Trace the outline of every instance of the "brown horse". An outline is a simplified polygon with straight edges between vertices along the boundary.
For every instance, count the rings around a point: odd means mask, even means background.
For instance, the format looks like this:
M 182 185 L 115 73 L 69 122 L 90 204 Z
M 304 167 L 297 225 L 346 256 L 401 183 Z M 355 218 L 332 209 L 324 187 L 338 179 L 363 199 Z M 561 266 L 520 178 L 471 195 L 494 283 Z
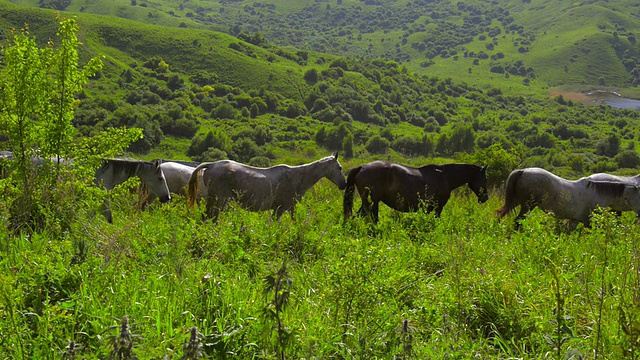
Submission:
M 187 191 L 188 207 L 194 207 L 197 197 L 201 181 L 207 189 L 206 215 L 216 221 L 220 212 L 225 208 L 229 201 L 235 200 L 244 208 L 251 211 L 258 211 L 271 210 L 278 220 L 285 211 L 289 211 L 293 220 L 295 205 L 309 189 L 321 179 L 326 178 L 335 184 L 342 190 L 346 186 L 342 167 L 338 161 L 338 153 L 331 155 L 308 164 L 293 166 L 282 164 L 267 168 L 253 167 L 230 160 L 225 160 L 209 163 L 204 163 L 195 168 L 187 184 Z
M 414 212 L 422 208 L 427 213 L 435 211 L 436 216 L 440 216 L 443 208 L 449 199 L 451 191 L 463 185 L 467 184 L 476 195 L 480 204 L 488 200 L 486 171 L 486 167 L 469 164 L 428 165 L 416 168 L 385 161 L 375 161 L 350 170 L 348 175 L 343 202 L 343 208 L 345 220 L 352 216 L 354 189 L 356 187 L 362 201 L 362 205 L 358 212 L 359 216 L 370 216 L 374 222 L 378 223 L 378 203 L 382 202 L 396 210 L 404 212 Z

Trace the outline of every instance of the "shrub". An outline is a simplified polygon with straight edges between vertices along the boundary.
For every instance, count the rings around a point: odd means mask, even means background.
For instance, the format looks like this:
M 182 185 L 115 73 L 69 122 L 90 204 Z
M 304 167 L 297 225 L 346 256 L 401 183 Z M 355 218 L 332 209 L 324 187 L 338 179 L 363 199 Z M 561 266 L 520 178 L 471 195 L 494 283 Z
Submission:
M 366 143 L 365 147 L 368 152 L 372 154 L 381 154 L 385 153 L 388 149 L 390 145 L 389 140 L 383 138 L 379 135 L 374 135 Z
M 223 119 L 232 119 L 236 117 L 237 113 L 236 109 L 234 107 L 227 103 L 223 103 L 214 108 L 211 112 L 211 116 L 212 118 Z
M 637 168 L 640 164 L 640 157 L 635 150 L 625 150 L 615 155 L 614 159 L 618 164 L 619 167 L 624 168 Z
M 313 68 L 309 70 L 304 74 L 304 79 L 310 83 L 314 84 L 315 83 L 318 81 L 319 77 L 318 71 L 314 68 Z

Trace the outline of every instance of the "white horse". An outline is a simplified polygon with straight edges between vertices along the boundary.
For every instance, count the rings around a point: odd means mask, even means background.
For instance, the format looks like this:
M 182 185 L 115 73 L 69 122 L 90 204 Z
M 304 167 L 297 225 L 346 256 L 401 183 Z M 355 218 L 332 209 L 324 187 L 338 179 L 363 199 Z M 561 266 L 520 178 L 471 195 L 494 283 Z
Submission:
M 199 192 L 199 187 L 202 182 L 208 190 L 207 203 L 207 215 L 215 221 L 230 200 L 234 200 L 247 210 L 254 211 L 272 210 L 278 220 L 285 211 L 289 211 L 293 220 L 295 205 L 310 188 L 322 178 L 327 178 L 338 186 L 340 190 L 344 189 L 346 183 L 342 167 L 338 161 L 338 153 L 332 155 L 307 164 L 297 166 L 279 165 L 267 168 L 253 167 L 229 160 L 201 164 L 195 169 L 188 182 L 187 189 L 188 206 L 193 207 L 196 201 L 196 196 Z
M 596 173 L 585 178 L 594 181 L 607 181 L 627 184 L 630 185 L 640 186 L 640 175 L 630 176 L 620 176 L 604 173 Z M 612 210 L 616 211 L 619 215 L 623 211 L 633 211 L 634 209 L 627 207 L 622 207 L 618 208 L 612 207 Z M 640 213 L 638 211 L 636 216 L 640 217 Z
M 185 162 L 168 161 L 170 162 L 163 162 L 160 166 L 165 177 L 168 188 L 171 193 L 176 194 L 185 195 L 186 191 L 185 188 L 191 176 L 197 165 L 193 166 L 185 165 L 191 163 Z M 149 192 L 147 187 L 145 184 L 141 184 L 140 192 L 141 198 L 139 206 L 143 211 L 149 203 L 153 201 L 157 197 L 153 192 Z M 207 190 L 202 181 L 201 181 L 199 186 L 200 190 L 198 197 L 205 197 L 207 194 Z
M 635 185 L 620 182 L 604 181 L 595 181 L 588 178 L 583 178 L 573 181 L 565 179 L 543 169 L 537 168 L 526 168 L 512 171 L 508 178 L 505 196 L 505 204 L 496 211 L 500 219 L 512 211 L 519 205 L 520 212 L 515 221 L 517 226 L 524 215 L 537 206 L 546 211 L 552 211 L 557 218 L 582 222 L 585 226 L 590 227 L 590 216 L 593 210 L 598 207 L 616 209 L 624 208 L 640 212 L 640 188 Z
M 95 177 L 95 185 L 104 187 L 107 190 L 111 190 L 131 177 L 137 176 L 148 189 L 163 202 L 167 202 L 171 200 L 171 196 L 162 170 L 160 161 L 147 162 L 147 161 L 124 159 L 106 159 L 102 161 L 102 166 L 96 170 Z M 113 220 L 108 199 L 103 206 L 103 214 L 110 224 Z

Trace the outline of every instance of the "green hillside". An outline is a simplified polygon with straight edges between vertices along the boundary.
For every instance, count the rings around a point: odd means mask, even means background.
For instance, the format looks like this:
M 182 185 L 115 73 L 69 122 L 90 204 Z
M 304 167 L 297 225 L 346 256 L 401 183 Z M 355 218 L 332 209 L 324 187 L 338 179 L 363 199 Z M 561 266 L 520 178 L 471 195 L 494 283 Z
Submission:
M 167 62 L 171 70 L 186 74 L 205 72 L 212 79 L 216 79 L 224 83 L 245 88 L 269 88 L 284 94 L 293 96 L 296 92 L 295 87 L 303 83 L 301 68 L 297 63 L 261 48 L 254 47 L 244 52 L 233 49 L 228 45 L 239 42 L 236 38 L 224 34 L 201 30 L 164 27 L 132 22 L 128 20 L 87 14 L 82 14 L 77 21 L 81 29 L 80 38 L 86 45 L 83 49 L 87 55 L 105 55 L 107 63 L 112 63 L 124 70 L 138 61 L 142 62 L 151 57 L 160 56 Z M 11 29 L 28 24 L 32 34 L 42 42 L 55 36 L 55 12 L 34 9 L 13 5 L 7 2 L 0 2 L 0 11 L 3 15 L 1 22 L 6 34 Z
M 27 6 L 46 6 L 76 12 L 103 14 L 172 27 L 203 28 L 226 32 L 235 35 L 262 33 L 272 44 L 366 59 L 380 58 L 397 61 L 415 72 L 446 77 L 483 86 L 498 85 L 505 91 L 524 93 L 539 92 L 549 86 L 579 85 L 585 88 L 608 86 L 620 88 L 634 86 L 640 82 L 640 55 L 635 44 L 635 34 L 640 33 L 640 22 L 633 1 L 506 1 L 490 3 L 476 0 L 452 1 L 399 0 L 394 2 L 345 0 L 331 1 L 280 1 L 258 2 L 245 0 L 212 2 L 195 0 L 182 2 L 121 0 L 115 1 L 12 1 Z M 529 71 L 495 72 L 499 68 L 520 62 Z

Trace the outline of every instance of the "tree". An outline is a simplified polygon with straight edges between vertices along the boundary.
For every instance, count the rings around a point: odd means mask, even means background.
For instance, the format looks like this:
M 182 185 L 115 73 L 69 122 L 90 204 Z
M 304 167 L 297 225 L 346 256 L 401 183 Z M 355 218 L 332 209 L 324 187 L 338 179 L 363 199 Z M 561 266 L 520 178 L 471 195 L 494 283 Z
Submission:
M 349 159 L 354 157 L 354 153 L 353 147 L 354 145 L 354 138 L 352 134 L 348 132 L 348 135 L 344 138 L 342 147 L 345 158 Z
M 368 152 L 372 154 L 382 154 L 386 152 L 389 147 L 390 143 L 387 139 L 383 138 L 379 135 L 376 134 L 369 139 L 366 144 L 365 147 Z
M 616 134 L 611 134 L 606 138 L 601 140 L 596 146 L 596 155 L 603 155 L 609 157 L 614 157 L 618 153 L 620 146 L 620 137 Z
M 50 223 L 58 231 L 69 225 L 75 214 L 73 197 L 82 198 L 82 192 L 89 191 L 87 185 L 92 184 L 95 169 L 99 164 L 99 159 L 115 155 L 141 136 L 140 130 L 128 130 L 112 129 L 89 138 L 75 140 L 78 131 L 73 127 L 75 95 L 81 92 L 88 79 L 101 69 L 102 63 L 99 58 L 92 58 L 82 69 L 78 63 L 78 27 L 75 20 L 59 17 L 58 41 L 51 42 L 45 47 L 39 48 L 27 28 L 13 32 L 13 36 L 4 52 L 4 67 L 0 72 L 0 128 L 8 140 L 7 146 L 15 158 L 11 165 L 13 171 L 5 186 L 17 183 L 11 210 L 11 222 L 14 229 L 36 230 Z M 77 166 L 62 173 L 61 169 L 62 159 L 75 157 Z M 36 155 L 44 159 L 42 167 L 34 167 L 30 164 Z M 96 198 L 95 194 L 84 197 Z

